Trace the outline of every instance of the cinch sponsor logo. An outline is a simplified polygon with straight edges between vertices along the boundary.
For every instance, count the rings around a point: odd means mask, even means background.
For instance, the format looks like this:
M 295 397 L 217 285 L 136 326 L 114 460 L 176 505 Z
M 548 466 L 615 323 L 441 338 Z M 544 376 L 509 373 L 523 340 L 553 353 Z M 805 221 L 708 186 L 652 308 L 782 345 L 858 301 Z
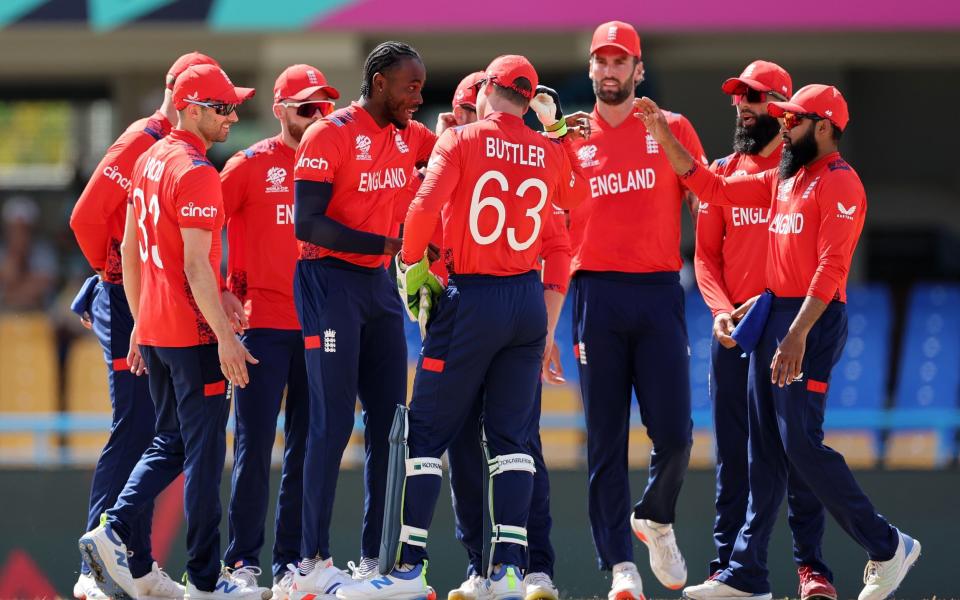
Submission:
M 656 174 L 653 168 L 645 168 L 628 171 L 624 173 L 610 173 L 590 178 L 591 195 L 595 198 L 607 195 L 614 195 L 641 189 L 645 190 L 655 188 Z
M 804 218 L 802 213 L 782 213 L 775 216 L 767 230 L 778 234 L 799 234 L 803 231 Z
M 103 170 L 102 174 L 110 180 L 117 184 L 126 191 L 129 191 L 131 186 L 131 180 L 123 176 L 116 165 L 110 165 Z
M 358 192 L 373 192 L 382 189 L 397 189 L 405 186 L 407 182 L 407 177 L 404 168 L 389 168 L 382 171 L 374 172 L 362 172 L 360 175 L 360 182 L 358 186 Z
M 144 172 L 147 179 L 155 182 L 159 182 L 165 166 L 164 162 L 152 157 L 149 157 L 145 165 Z
M 191 201 L 189 204 L 181 208 L 181 216 L 191 218 L 215 218 L 218 212 L 216 207 L 208 206 L 201 207 L 196 205 Z
M 288 225 L 293 224 L 293 205 L 287 204 L 278 204 L 276 207 L 276 223 L 279 225 Z
M 329 168 L 329 164 L 324 158 L 310 158 L 305 156 L 300 158 L 297 164 L 297 168 L 310 168 L 320 170 L 324 170 Z
M 733 225 L 738 227 L 741 226 L 767 223 L 769 219 L 769 213 L 770 209 L 752 208 L 732 207 L 732 217 Z

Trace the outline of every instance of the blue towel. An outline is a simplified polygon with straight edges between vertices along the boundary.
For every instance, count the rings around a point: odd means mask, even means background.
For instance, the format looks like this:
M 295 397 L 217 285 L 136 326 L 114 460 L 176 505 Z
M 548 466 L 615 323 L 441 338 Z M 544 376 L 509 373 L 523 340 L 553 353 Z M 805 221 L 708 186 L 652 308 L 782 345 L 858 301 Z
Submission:
M 90 309 L 93 292 L 99 280 L 99 275 L 93 275 L 86 280 L 71 304 L 71 310 L 81 317 L 90 313 Z
M 772 305 L 773 293 L 768 290 L 760 295 L 757 300 L 738 324 L 731 335 L 746 354 L 753 352 L 757 345 L 763 332 Z

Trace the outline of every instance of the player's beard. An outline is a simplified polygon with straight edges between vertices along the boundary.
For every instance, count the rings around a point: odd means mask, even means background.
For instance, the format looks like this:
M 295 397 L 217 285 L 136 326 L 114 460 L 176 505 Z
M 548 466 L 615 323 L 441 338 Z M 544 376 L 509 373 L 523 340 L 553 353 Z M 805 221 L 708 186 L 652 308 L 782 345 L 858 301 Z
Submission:
M 299 143 L 301 141 L 307 127 L 313 123 L 313 121 L 309 121 L 305 124 L 301 124 L 294 119 L 288 117 L 287 122 L 287 129 L 291 137 Z
M 779 174 L 781 179 L 788 179 L 794 176 L 798 172 L 800 168 L 812 162 L 817 157 L 818 149 L 814 133 L 814 127 L 811 127 L 807 133 L 794 143 L 784 143 L 783 150 L 779 167 Z
M 618 82 L 619 85 L 617 90 L 611 90 L 604 88 L 603 83 L 614 78 L 609 78 L 593 81 L 593 89 L 597 100 L 609 105 L 618 105 L 624 103 L 634 91 L 637 84 L 632 77 L 623 82 Z
M 225 120 L 210 117 L 201 119 L 198 124 L 198 128 L 204 139 L 212 143 L 225 142 L 229 134 L 229 129 L 224 130 L 223 125 L 225 124 Z
M 778 120 L 766 114 L 755 115 L 755 123 L 751 126 L 744 126 L 741 117 L 737 118 L 733 144 L 734 151 L 740 154 L 755 155 L 760 153 L 780 132 L 781 127 Z

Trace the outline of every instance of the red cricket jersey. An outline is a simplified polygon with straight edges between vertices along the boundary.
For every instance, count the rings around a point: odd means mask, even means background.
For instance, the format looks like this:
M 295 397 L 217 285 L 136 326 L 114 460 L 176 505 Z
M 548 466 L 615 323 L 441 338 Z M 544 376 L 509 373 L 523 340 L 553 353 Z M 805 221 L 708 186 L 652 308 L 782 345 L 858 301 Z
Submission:
M 293 210 L 294 197 L 293 182 L 295 150 L 284 143 L 280 135 L 261 141 L 231 157 L 221 173 L 228 242 L 228 287 L 243 303 L 251 328 L 300 329 L 293 298 L 294 271 L 299 251 L 294 231 Z
M 766 286 L 779 297 L 813 296 L 825 302 L 836 300 L 846 302 L 846 284 L 854 250 L 863 228 L 867 206 L 864 188 L 856 172 L 838 153 L 834 152 L 802 168 L 790 179 L 780 180 L 776 168 L 753 175 L 724 178 L 705 169 L 697 169 L 685 182 L 702 199 L 713 205 L 731 205 L 770 208 L 766 265 Z
M 328 217 L 350 228 L 391 237 L 399 235 L 398 203 L 407 204 L 412 196 L 410 185 L 415 166 L 426 162 L 436 141 L 436 135 L 417 121 L 412 121 L 402 130 L 391 124 L 381 128 L 367 111 L 355 102 L 312 124 L 307 130 L 296 153 L 295 179 L 333 183 L 333 194 L 326 212 Z M 331 256 L 365 267 L 387 266 L 392 257 L 384 255 L 367 255 L 334 251 L 305 242 L 300 242 L 300 259 L 312 259 Z
M 135 121 L 110 147 L 92 174 L 71 214 L 70 224 L 81 250 L 93 269 L 104 271 L 104 280 L 111 283 L 122 284 L 122 270 L 120 250 L 125 222 L 127 198 L 131 190 L 131 177 L 134 165 L 140 155 L 170 132 L 171 124 L 163 113 L 157 111 L 152 116 Z
M 631 116 L 615 128 L 606 123 L 595 109 L 591 115 L 591 137 L 574 142 L 579 164 L 589 184 L 589 197 L 571 213 L 570 235 L 573 248 L 572 270 L 613 271 L 637 273 L 679 271 L 682 265 L 680 253 L 681 217 L 685 189 L 662 150 L 639 119 Z M 681 115 L 664 111 L 672 132 L 693 156 L 707 164 L 700 140 L 689 121 Z
M 186 347 L 217 342 L 216 337 L 197 306 L 184 272 L 184 256 L 181 229 L 194 228 L 213 231 L 210 255 L 210 265 L 218 281 L 221 256 L 221 234 L 224 218 L 220 179 L 215 168 L 206 158 L 203 140 L 189 132 L 175 128 L 166 138 L 149 149 L 137 162 L 133 173 L 131 198 L 137 220 L 139 254 L 141 261 L 141 289 L 137 335 L 138 344 L 165 347 Z
M 447 130 L 441 137 L 430 160 L 426 176 L 406 216 L 402 258 L 408 265 L 420 260 L 434 231 L 442 208 L 443 240 L 442 256 L 450 274 L 484 274 L 504 276 L 527 272 L 537 267 L 545 223 L 554 217 L 551 202 L 562 208 L 575 207 L 586 193 L 586 182 L 573 165 L 569 142 L 551 140 L 527 127 L 519 117 L 503 113 L 494 113 L 481 121 Z
M 765 285 L 765 260 L 767 248 L 767 229 L 770 208 L 714 206 L 701 200 L 697 220 L 695 257 L 694 262 L 699 290 L 714 316 L 721 312 L 733 312 L 734 303 L 739 304 L 762 292 Z M 759 173 L 778 166 L 782 151 L 781 145 L 768 157 L 735 153 L 714 162 L 710 169 L 724 177 Z

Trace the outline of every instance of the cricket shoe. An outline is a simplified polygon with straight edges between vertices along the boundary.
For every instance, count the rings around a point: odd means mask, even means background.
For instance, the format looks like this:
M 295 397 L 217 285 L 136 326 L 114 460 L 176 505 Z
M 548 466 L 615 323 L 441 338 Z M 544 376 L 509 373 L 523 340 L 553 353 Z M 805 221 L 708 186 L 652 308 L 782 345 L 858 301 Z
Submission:
M 104 594 L 116 600 L 132 600 L 136 598 L 136 589 L 128 564 L 129 554 L 125 545 L 108 524 L 103 524 L 84 534 L 78 541 L 82 559 L 89 568 L 96 583 Z
M 76 600 L 108 600 L 108 597 L 101 591 L 96 582 L 92 573 L 81 573 L 73 588 L 73 595 Z
M 766 593 L 756 594 L 739 590 L 730 586 L 715 578 L 713 577 L 701 584 L 687 587 L 682 591 L 682 598 L 686 600 L 741 600 L 745 599 L 754 600 L 772 600 L 772 593 Z
M 350 575 L 333 565 L 332 557 L 317 563 L 309 573 L 305 575 L 299 570 L 294 575 L 289 594 L 289 600 L 332 600 L 340 587 L 354 583 Z
M 638 519 L 631 512 L 630 521 L 632 529 L 637 538 L 648 546 L 651 569 L 661 584 L 668 589 L 675 590 L 681 589 L 685 585 L 687 578 L 687 570 L 685 561 L 677 546 L 672 524 L 658 524 L 645 519 Z
M 903 533 L 898 531 L 899 540 L 897 549 L 893 558 L 887 561 L 868 561 L 864 573 L 864 582 L 865 586 L 859 595 L 859 600 L 884 600 L 892 596 L 903 580 L 911 567 L 915 564 L 921 553 L 921 545 L 918 541 Z
M 378 575 L 369 579 L 356 581 L 340 587 L 336 591 L 336 597 L 340 600 L 436 600 L 436 594 L 426 581 L 426 563 L 419 563 L 406 571 L 396 568 L 387 575 Z
M 527 574 L 524 578 L 525 596 L 525 600 L 559 600 L 559 593 L 551 578 L 547 573 L 541 572 L 534 572 Z
M 138 600 L 165 600 L 169 599 L 182 600 L 185 593 L 185 587 L 171 579 L 169 575 L 159 567 L 158 563 L 153 562 L 151 571 L 142 577 L 134 578 L 134 584 L 137 594 Z
M 272 593 L 270 589 L 258 586 L 255 580 L 261 569 L 255 567 L 242 567 L 234 570 L 223 569 L 212 591 L 202 591 L 195 587 L 188 577 L 184 596 L 184 600 L 270 600 Z
M 485 586 L 484 579 L 479 575 L 475 573 L 468 577 L 459 587 L 448 592 L 447 600 L 482 600 L 485 595 Z
M 798 570 L 798 574 L 800 582 L 798 592 L 800 600 L 837 600 L 838 596 L 835 588 L 825 576 L 808 566 L 801 566 Z
M 361 557 L 359 566 L 352 561 L 347 562 L 348 571 L 350 571 L 351 578 L 355 581 L 367 580 L 378 575 L 378 558 Z
M 525 595 L 524 586 L 524 582 L 520 568 L 514 565 L 502 564 L 495 568 L 493 574 L 485 581 L 484 592 L 486 600 L 524 600 Z
M 622 562 L 613 566 L 612 573 L 612 582 L 611 589 L 608 593 L 608 600 L 646 600 L 643 594 L 642 583 L 641 577 L 634 562 Z
M 286 570 L 281 574 L 274 577 L 274 583 L 272 587 L 272 600 L 289 600 L 289 596 L 293 582 L 293 579 L 297 572 L 297 567 L 293 564 L 288 564 Z

